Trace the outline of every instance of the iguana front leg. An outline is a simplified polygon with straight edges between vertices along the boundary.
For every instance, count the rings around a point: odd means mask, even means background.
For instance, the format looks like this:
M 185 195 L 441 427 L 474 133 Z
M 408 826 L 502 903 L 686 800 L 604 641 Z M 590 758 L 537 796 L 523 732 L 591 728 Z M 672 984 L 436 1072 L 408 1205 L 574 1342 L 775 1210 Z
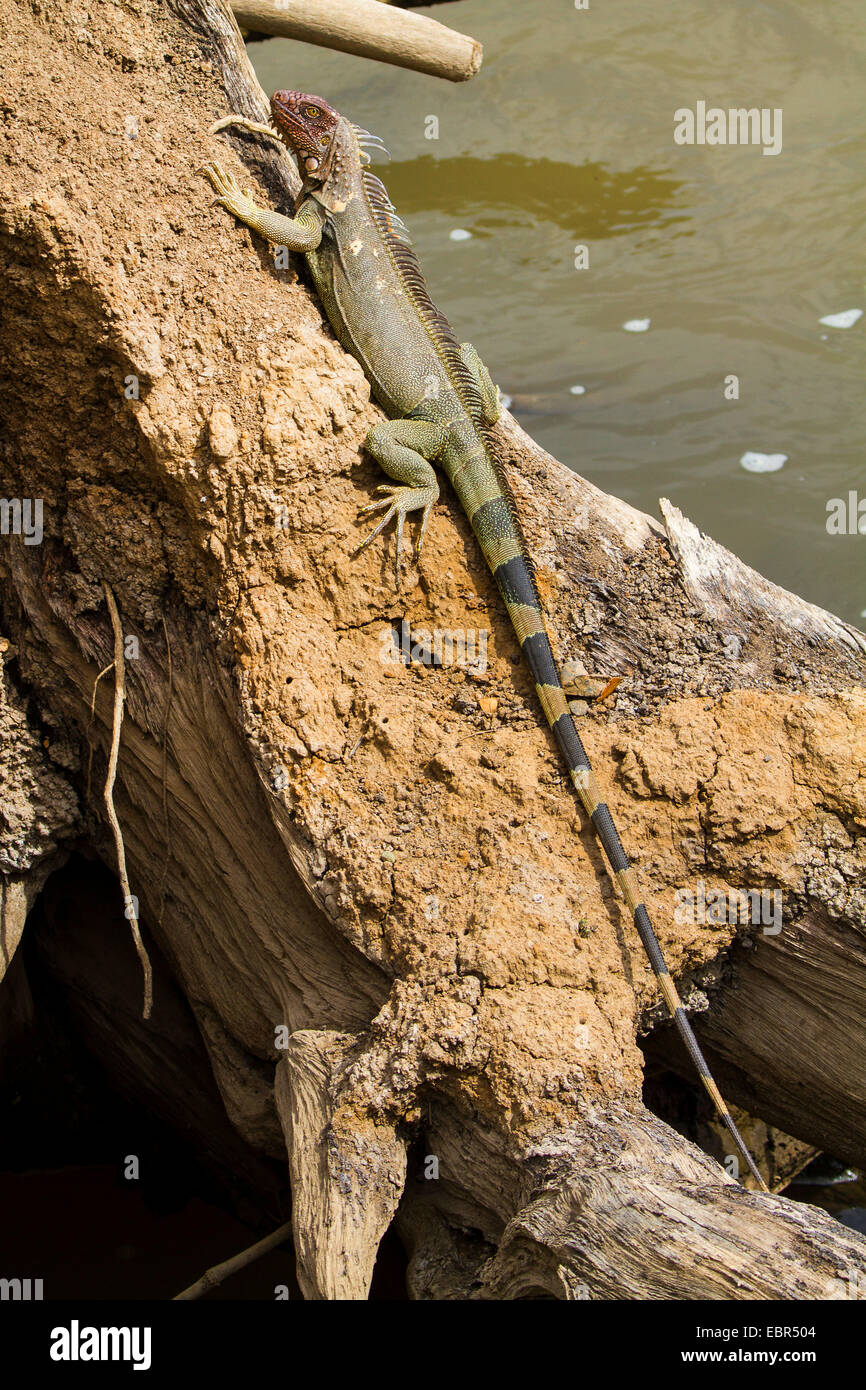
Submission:
M 222 168 L 218 162 L 212 162 L 201 171 L 210 181 L 217 195 L 218 202 L 241 221 L 276 245 L 285 246 L 291 251 L 304 252 L 315 250 L 321 243 L 323 212 L 312 198 L 304 201 L 296 216 L 292 218 L 258 206 L 249 193 L 243 191 L 233 176 Z
M 488 425 L 494 424 L 499 418 L 501 410 L 498 388 L 494 384 L 487 369 L 474 346 L 469 341 L 461 344 L 460 352 L 463 362 L 474 378 L 481 397 L 483 422 Z
M 408 512 L 422 509 L 422 520 L 416 547 L 416 557 L 420 552 L 430 512 L 439 495 L 439 487 L 435 472 L 428 461 L 435 458 L 444 446 L 446 433 L 443 427 L 428 421 L 413 419 L 398 419 L 383 422 L 373 427 L 365 441 L 365 447 L 385 471 L 399 486 L 382 485 L 376 490 L 388 495 L 362 508 L 360 515 L 365 515 L 385 507 L 387 511 L 376 527 L 358 548 L 357 554 L 364 550 L 396 514 L 397 572 L 397 588 L 401 587 L 400 565 L 404 520 Z

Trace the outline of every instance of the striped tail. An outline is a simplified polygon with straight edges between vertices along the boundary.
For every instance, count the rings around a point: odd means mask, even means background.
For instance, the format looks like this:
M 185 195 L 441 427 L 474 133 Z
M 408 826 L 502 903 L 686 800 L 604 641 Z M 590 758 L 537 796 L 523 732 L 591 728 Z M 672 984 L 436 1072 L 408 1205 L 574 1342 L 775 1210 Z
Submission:
M 586 752 L 569 710 L 546 629 L 530 566 L 519 549 L 517 537 L 509 547 L 502 533 L 502 516 L 497 527 L 491 526 L 495 504 L 489 502 L 481 511 L 486 513 L 477 532 L 531 671 L 543 710 L 563 755 L 578 796 L 591 819 L 614 876 L 631 911 L 636 928 L 671 1015 L 713 1105 L 762 1191 L 769 1191 L 742 1138 L 712 1076 L 684 1010 L 641 897 L 635 872 L 626 854 L 608 808 L 601 795 Z M 488 544 L 486 537 L 495 531 L 499 533 L 494 544 Z M 511 558 L 503 558 L 506 550 L 511 549 Z

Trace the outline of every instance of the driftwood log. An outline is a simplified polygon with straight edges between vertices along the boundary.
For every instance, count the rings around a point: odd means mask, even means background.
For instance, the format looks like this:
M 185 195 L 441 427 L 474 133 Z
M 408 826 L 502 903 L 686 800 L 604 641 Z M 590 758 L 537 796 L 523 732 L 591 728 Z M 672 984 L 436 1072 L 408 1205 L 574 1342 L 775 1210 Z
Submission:
M 482 46 L 477 40 L 449 28 L 433 19 L 382 4 L 380 0 L 231 0 L 231 8 L 240 26 L 246 31 L 287 37 L 422 72 L 452 81 L 467 81 L 479 71 L 482 61 Z
M 378 478 L 360 445 L 378 415 L 359 367 L 336 345 L 296 262 L 287 270 L 217 207 L 197 168 L 215 155 L 285 208 L 297 184 L 286 157 L 262 138 L 208 136 L 209 124 L 232 110 L 261 121 L 268 113 L 230 13 L 214 0 L 3 3 L 1 245 L 6 290 L 2 331 L 2 496 L 8 503 L 0 550 L 3 656 L 2 1035 L 21 1045 L 31 1023 L 20 940 L 32 904 L 33 934 L 90 1046 L 126 1093 L 196 1131 L 274 1227 L 282 1220 L 271 1165 L 278 1158 L 291 1176 L 297 1278 L 306 1297 L 366 1297 L 382 1234 L 396 1229 L 409 1252 L 408 1289 L 417 1298 L 827 1298 L 863 1283 L 866 1241 L 814 1208 L 742 1189 L 723 1167 L 643 1105 L 641 1038 L 657 1072 L 684 1069 L 640 949 L 561 771 L 497 595 L 453 498 L 438 505 L 419 566 L 395 592 L 392 538 L 356 559 L 357 511 Z M 866 1158 L 866 1049 L 863 1024 L 866 639 L 840 621 L 767 583 L 665 505 L 661 522 L 639 513 L 548 458 L 507 415 L 500 426 L 561 658 L 623 680 L 613 699 L 585 714 L 586 741 L 641 876 L 667 956 L 730 1098 L 803 1141 L 855 1162 Z M 108 585 L 117 600 L 125 637 L 126 699 L 115 793 L 131 887 L 154 962 L 154 1016 L 141 1020 L 141 976 L 120 900 L 105 945 L 45 879 L 76 850 L 115 862 L 103 800 L 114 703 Z M 781 921 L 709 920 L 682 912 L 684 888 L 697 897 L 755 891 L 781 906 Z M 424 662 L 424 643 L 434 630 L 489 633 L 486 670 Z M 417 661 L 387 661 L 392 628 L 418 639 Z M 203 1084 L 197 1047 L 216 1083 Z

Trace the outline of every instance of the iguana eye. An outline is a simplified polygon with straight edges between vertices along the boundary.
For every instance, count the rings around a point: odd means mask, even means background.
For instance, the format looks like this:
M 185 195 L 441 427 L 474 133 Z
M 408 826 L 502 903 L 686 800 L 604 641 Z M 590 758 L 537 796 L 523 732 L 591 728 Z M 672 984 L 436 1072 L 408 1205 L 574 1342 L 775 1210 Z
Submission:
M 306 109 L 307 116 L 313 119 L 317 118 L 321 114 L 318 108 L 314 106 L 308 106 Z
M 319 166 L 319 160 L 314 157 L 310 157 L 305 160 L 305 167 L 309 172 L 313 172 L 317 170 Z

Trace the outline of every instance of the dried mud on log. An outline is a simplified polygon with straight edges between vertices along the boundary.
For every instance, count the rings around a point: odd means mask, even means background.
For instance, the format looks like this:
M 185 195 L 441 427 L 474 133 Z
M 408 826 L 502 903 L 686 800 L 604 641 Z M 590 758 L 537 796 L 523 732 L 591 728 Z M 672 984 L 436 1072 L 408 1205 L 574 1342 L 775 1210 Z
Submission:
M 495 590 L 453 497 L 437 506 L 419 567 L 395 592 L 392 537 L 355 559 L 358 510 L 379 478 L 360 445 L 378 416 L 359 366 L 333 341 L 296 260 L 288 271 L 219 208 L 196 169 L 214 155 L 284 208 L 295 189 L 286 161 L 263 140 L 209 137 L 209 124 L 232 109 L 262 121 L 268 112 L 229 13 L 212 1 L 33 6 L 5 0 L 0 238 L 6 285 L 2 333 L 2 496 L 44 499 L 44 543 L 1 538 L 0 609 L 5 636 L 2 858 L 5 960 L 48 873 L 77 844 L 113 854 L 101 796 L 111 735 L 112 682 L 93 683 L 113 654 L 103 584 L 115 593 L 127 638 L 126 705 L 114 797 L 142 917 L 202 1035 L 227 1116 L 252 1152 L 283 1158 L 292 1177 L 298 1278 L 307 1297 L 365 1297 L 380 1236 L 394 1222 L 409 1248 L 413 1297 L 823 1298 L 866 1269 L 866 1242 L 814 1208 L 742 1191 L 719 1165 L 643 1107 L 640 1033 L 673 1052 L 648 966 L 567 786 Z M 863 1162 L 866 1073 L 861 1001 L 864 970 L 864 638 L 756 576 L 666 506 L 664 523 L 644 516 L 556 464 L 507 417 L 501 427 L 560 656 L 624 678 L 614 700 L 585 716 L 586 742 L 643 883 L 666 954 L 731 1098 L 802 1139 Z M 676 921 L 677 891 L 701 880 L 708 890 L 780 889 L 785 923 L 776 937 L 750 925 Z M 486 672 L 382 661 L 392 627 L 488 632 Z M 130 1021 L 141 995 L 133 973 L 116 1032 L 93 1028 L 94 1046 L 126 1050 L 128 1084 L 183 1095 L 183 1072 Z M 418 1178 L 432 1154 L 439 1180 Z M 80 981 L 81 1010 L 99 1006 Z

